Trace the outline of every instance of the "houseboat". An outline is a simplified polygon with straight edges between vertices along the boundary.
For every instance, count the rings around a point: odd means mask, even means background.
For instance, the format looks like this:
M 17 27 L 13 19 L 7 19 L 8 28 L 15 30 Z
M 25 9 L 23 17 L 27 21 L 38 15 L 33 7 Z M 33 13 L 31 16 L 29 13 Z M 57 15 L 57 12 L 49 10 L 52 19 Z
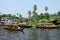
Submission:
M 50 29 L 57 28 L 57 26 L 53 25 L 52 27 L 52 23 L 41 23 L 36 27 L 39 28 L 46 29 Z

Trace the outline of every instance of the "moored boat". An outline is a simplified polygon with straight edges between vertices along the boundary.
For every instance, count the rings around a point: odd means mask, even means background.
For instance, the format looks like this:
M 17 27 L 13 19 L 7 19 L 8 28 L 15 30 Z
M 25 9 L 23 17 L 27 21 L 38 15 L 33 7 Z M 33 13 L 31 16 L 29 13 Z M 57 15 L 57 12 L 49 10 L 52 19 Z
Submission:
M 46 29 L 53 29 L 58 27 L 56 26 L 52 26 L 52 24 L 50 23 L 40 23 L 37 27 L 37 28 Z
M 23 31 L 24 28 L 20 28 L 19 26 L 15 27 L 14 26 L 12 27 L 8 26 L 10 27 L 6 26 L 5 25 L 4 29 L 15 31 Z

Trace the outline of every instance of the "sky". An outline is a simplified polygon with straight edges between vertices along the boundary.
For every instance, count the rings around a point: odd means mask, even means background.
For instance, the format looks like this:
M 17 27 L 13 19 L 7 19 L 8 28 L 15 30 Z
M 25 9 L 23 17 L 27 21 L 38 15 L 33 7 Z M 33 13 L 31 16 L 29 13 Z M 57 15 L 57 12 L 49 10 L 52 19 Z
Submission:
M 23 17 L 28 17 L 27 11 L 28 13 L 29 10 L 33 11 L 33 7 L 35 3 L 36 4 L 38 9 L 37 8 L 37 13 L 40 14 L 41 13 L 45 13 L 44 7 L 45 9 L 46 5 L 48 7 L 48 11 L 50 14 L 54 13 L 58 13 L 56 12 L 60 11 L 60 0 L 0 0 L 0 10 L 1 14 L 5 14 L 3 13 L 9 14 L 16 15 L 17 13 L 22 14 Z

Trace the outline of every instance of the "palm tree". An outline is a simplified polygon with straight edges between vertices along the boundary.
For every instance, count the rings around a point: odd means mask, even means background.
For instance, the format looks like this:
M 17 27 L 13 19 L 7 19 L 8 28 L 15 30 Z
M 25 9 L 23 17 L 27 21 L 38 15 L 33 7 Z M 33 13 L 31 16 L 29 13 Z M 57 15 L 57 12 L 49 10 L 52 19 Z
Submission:
M 45 7 L 45 10 L 47 14 L 48 8 L 49 7 Z
M 17 17 L 19 15 L 17 12 Z
M 28 11 L 29 17 L 29 21 L 31 17 L 31 11 Z
M 34 20 L 35 22 L 35 20 L 38 21 L 38 15 L 36 11 L 37 9 L 37 5 L 35 3 L 33 11 L 33 16 L 32 16 Z
M 60 19 L 60 12 L 58 12 L 58 15 Z
M 35 3 L 34 7 L 34 11 L 38 10 L 37 9 L 37 5 Z

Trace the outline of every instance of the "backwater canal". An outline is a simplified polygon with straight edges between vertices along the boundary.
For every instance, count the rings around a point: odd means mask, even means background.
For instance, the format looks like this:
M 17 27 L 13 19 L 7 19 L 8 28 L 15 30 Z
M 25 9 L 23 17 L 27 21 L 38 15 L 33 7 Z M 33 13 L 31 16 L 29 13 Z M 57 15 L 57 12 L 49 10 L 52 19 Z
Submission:
M 35 29 L 27 28 L 29 29 L 26 28 L 22 31 L 24 32 L 18 31 L 10 31 L 6 30 L 2 27 L 0 27 L 0 40 L 60 40 L 60 30 L 56 29 Z

